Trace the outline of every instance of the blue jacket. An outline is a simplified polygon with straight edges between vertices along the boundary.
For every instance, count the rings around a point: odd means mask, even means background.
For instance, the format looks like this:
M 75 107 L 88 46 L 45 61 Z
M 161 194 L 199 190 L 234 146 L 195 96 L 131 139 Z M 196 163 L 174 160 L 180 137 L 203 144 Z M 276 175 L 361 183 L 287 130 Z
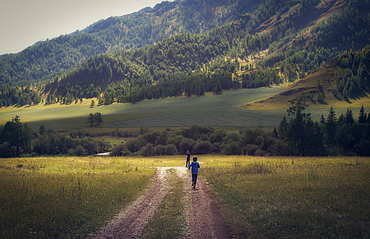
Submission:
M 192 174 L 198 174 L 198 168 L 200 168 L 200 166 L 198 162 L 193 162 L 195 161 L 191 162 L 188 168 L 190 168 L 188 169 L 192 168 Z

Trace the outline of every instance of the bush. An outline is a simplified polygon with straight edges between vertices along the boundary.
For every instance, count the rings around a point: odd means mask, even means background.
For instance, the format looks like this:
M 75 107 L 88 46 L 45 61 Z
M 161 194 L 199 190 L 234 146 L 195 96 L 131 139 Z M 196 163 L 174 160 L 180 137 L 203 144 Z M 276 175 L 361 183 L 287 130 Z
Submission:
M 127 147 L 123 144 L 121 144 L 115 147 L 114 146 L 111 152 L 110 155 L 115 156 L 120 156 L 127 155 Z
M 4 143 L 0 145 L 0 157 L 6 158 L 8 157 L 12 157 L 12 152 L 10 143 L 6 142 L 4 142 Z
M 68 149 L 68 155 L 70 156 L 75 155 L 75 150 L 73 149 Z
M 188 138 L 184 138 L 181 142 L 179 146 L 179 150 L 181 154 L 186 154 L 187 150 L 193 151 L 193 146 L 195 143 L 196 142 L 192 139 Z
M 154 149 L 155 151 L 153 144 L 149 143 L 147 143 L 147 145 L 142 147 L 141 151 L 143 156 L 152 156 L 154 153 Z
M 242 149 L 239 142 L 231 142 L 227 144 L 226 144 L 222 151 L 223 154 L 230 155 L 239 155 L 243 154 Z
M 254 144 L 248 144 L 246 147 L 246 151 L 247 155 L 254 155 L 258 148 L 258 146 Z
M 258 148 L 255 153 L 254 155 L 257 156 L 264 156 L 265 154 L 265 152 L 261 149 Z
M 138 151 L 139 150 L 138 141 L 135 139 L 131 139 L 133 140 L 129 140 L 126 142 L 126 146 L 129 151 L 133 153 Z
M 210 141 L 199 141 L 193 146 L 193 150 L 195 154 L 206 154 L 212 152 L 213 145 L 212 145 Z
M 178 151 L 175 145 L 174 144 L 170 144 L 169 146 L 168 144 L 165 150 L 166 155 L 174 155 L 178 154 Z
M 86 154 L 86 151 L 83 146 L 80 145 L 76 147 L 75 154 L 78 156 L 82 156 Z
M 155 150 L 154 150 L 156 155 L 163 155 L 165 154 L 166 146 L 161 145 L 157 145 L 155 148 Z

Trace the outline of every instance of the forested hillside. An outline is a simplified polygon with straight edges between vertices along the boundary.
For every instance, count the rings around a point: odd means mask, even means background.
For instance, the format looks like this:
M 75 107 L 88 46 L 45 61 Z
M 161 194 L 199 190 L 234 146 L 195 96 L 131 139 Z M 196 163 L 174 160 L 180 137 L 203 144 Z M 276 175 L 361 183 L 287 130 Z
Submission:
M 95 23 L 83 30 L 38 43 L 17 54 L 6 55 L 0 56 L 0 84 L 20 82 L 25 86 L 29 81 L 38 82 L 66 72 L 74 68 L 91 56 L 121 49 L 133 49 L 156 43 L 163 39 L 181 32 L 202 33 L 236 19 L 242 14 L 253 11 L 261 1 L 251 0 L 219 0 L 215 1 L 207 0 L 180 0 L 173 2 L 163 2 L 152 8 L 147 8 L 135 13 L 118 17 L 112 17 Z
M 54 39 L 48 42 L 56 42 L 60 38 L 81 39 L 89 39 L 91 43 L 98 39 L 99 44 L 76 45 L 90 54 L 78 57 L 81 51 L 73 50 L 77 54 L 74 61 L 67 57 L 56 60 L 45 55 L 47 51 L 41 51 L 42 59 L 48 60 L 56 66 L 55 70 L 34 65 L 38 72 L 24 65 L 28 60 L 15 62 L 19 70 L 11 76 L 11 72 L 0 66 L 0 77 L 6 82 L 19 80 L 28 75 L 32 77 L 18 85 L 24 87 L 26 83 L 37 79 L 38 84 L 31 85 L 48 96 L 45 103 L 57 103 L 69 104 L 78 99 L 95 97 L 99 97 L 99 104 L 110 104 L 114 102 L 133 102 L 145 99 L 160 98 L 182 95 L 202 95 L 209 91 L 219 95 L 225 89 L 252 88 L 301 79 L 332 58 L 346 52 L 360 50 L 370 43 L 370 17 L 369 0 L 313 0 L 305 1 L 297 0 L 281 1 L 277 0 L 259 1 L 228 1 L 186 0 L 188 1 L 165 2 L 152 9 L 145 9 L 131 15 L 103 20 L 92 25 L 79 33 Z M 339 97 L 358 97 L 357 89 L 368 93 L 368 88 L 359 83 L 369 67 L 364 63 L 356 79 L 347 84 L 340 83 L 337 88 Z M 14 67 L 7 57 L 3 56 L 0 63 L 10 68 Z M 80 65 L 73 70 L 67 71 L 69 65 Z M 341 72 L 342 78 L 347 78 L 349 72 Z M 3 99 L 3 105 L 9 105 L 9 100 Z M 109 53 L 96 54 L 99 49 Z M 48 47 L 52 46 L 46 42 L 39 44 Z M 37 73 L 43 77 L 37 78 Z M 8 91 L 2 91 L 3 96 Z M 320 102 L 326 102 L 323 97 Z M 17 87 L 13 85 L 6 88 Z M 18 79 L 17 74 L 22 77 Z

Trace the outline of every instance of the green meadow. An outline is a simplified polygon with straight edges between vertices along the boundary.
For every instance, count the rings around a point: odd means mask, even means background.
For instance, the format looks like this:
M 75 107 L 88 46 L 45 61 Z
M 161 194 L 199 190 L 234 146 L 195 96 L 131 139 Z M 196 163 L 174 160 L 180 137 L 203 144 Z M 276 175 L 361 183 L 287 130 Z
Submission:
M 184 162 L 175 157 L 169 158 L 122 158 L 100 157 L 41 157 L 34 158 L 0 159 L 0 238 L 84 238 L 90 233 L 97 230 L 106 222 L 136 198 L 142 192 L 151 185 L 150 179 L 156 171 L 155 166 L 180 166 Z
M 370 223 L 369 219 L 370 211 L 370 158 L 306 158 L 284 157 L 268 157 L 264 158 L 243 156 L 239 157 L 207 156 L 201 159 L 204 163 L 201 173 L 213 186 L 215 198 L 220 200 L 224 207 L 222 211 L 224 219 L 231 228 L 236 238 L 370 238 Z
M 212 186 L 212 197 L 218 202 L 223 219 L 231 227 L 234 238 L 370 238 L 369 214 L 370 210 L 370 158 L 327 157 L 323 158 L 229 156 L 209 155 L 199 156 L 200 165 L 200 177 L 206 179 Z M 0 159 L 0 238 L 83 238 L 97 230 L 151 185 L 151 178 L 156 171 L 155 166 L 166 167 L 184 166 L 184 156 L 168 156 L 162 157 L 52 157 Z M 170 176 L 171 192 L 148 227 L 148 237 L 155 237 L 159 225 L 166 224 L 167 216 L 173 221 L 184 221 L 183 206 L 180 202 L 184 202 L 183 183 L 173 176 L 173 171 Z M 169 234 L 173 231 L 184 233 L 185 228 L 167 228 Z
M 266 88 L 234 90 L 229 91 L 219 95 L 207 95 L 199 97 L 182 97 L 153 100 L 147 100 L 135 103 L 116 103 L 112 105 L 89 107 L 90 100 L 84 100 L 83 104 L 78 103 L 67 106 L 52 105 L 50 106 L 40 106 L 21 108 L 2 108 L 0 111 L 0 123 L 3 124 L 7 121 L 11 120 L 15 115 L 19 115 L 22 122 L 27 122 L 36 131 L 43 123 L 46 128 L 50 128 L 58 130 L 85 130 L 89 128 L 86 122 L 89 114 L 99 112 L 103 115 L 103 124 L 97 128 L 140 128 L 141 126 L 154 127 L 186 127 L 196 124 L 204 126 L 219 127 L 251 127 L 262 125 L 265 127 L 273 127 L 278 126 L 284 115 L 287 115 L 286 110 L 270 110 L 262 111 L 243 109 L 239 107 L 249 102 L 257 100 L 278 92 L 283 88 L 280 87 L 266 87 Z M 329 109 L 307 109 L 307 112 L 312 114 L 313 120 L 319 121 L 321 114 L 328 115 Z M 334 110 L 338 116 L 345 112 L 346 108 L 335 108 Z M 355 115 L 360 109 L 352 109 Z

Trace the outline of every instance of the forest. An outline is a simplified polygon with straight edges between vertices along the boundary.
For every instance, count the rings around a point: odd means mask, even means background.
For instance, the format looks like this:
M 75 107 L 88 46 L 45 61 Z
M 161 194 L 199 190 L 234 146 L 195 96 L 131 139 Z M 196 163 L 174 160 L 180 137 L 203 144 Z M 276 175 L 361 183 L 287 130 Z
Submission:
M 370 44 L 370 13 L 368 0 L 347 0 L 341 11 L 318 23 L 316 18 L 307 16 L 315 15 L 316 7 L 323 2 L 317 0 L 303 1 L 294 0 L 286 1 L 264 1 L 258 5 L 256 1 L 218 1 L 212 9 L 210 1 L 199 1 L 165 2 L 152 9 L 146 9 L 126 16 L 99 21 L 82 31 L 37 44 L 18 54 L 0 57 L 0 78 L 2 82 L 0 102 L 2 106 L 45 103 L 50 104 L 56 103 L 67 104 L 86 98 L 98 97 L 98 104 L 110 104 L 116 102 L 134 102 L 146 99 L 155 99 L 183 95 L 202 95 L 209 91 L 219 95 L 223 90 L 243 88 L 254 88 L 301 79 L 328 60 L 344 53 L 363 54 L 367 51 L 366 45 Z M 366 83 L 368 64 L 365 58 L 357 58 L 349 57 L 350 63 L 341 66 L 342 70 L 337 77 L 337 85 L 333 86 L 337 96 L 344 99 L 359 96 L 368 90 Z M 118 27 L 122 22 L 124 26 L 136 26 L 142 30 L 125 31 L 129 34 L 139 34 L 136 36 L 120 37 L 123 30 Z M 146 43 L 111 43 L 125 39 L 149 39 Z M 267 30 L 262 28 L 262 23 L 272 18 L 277 19 L 273 28 Z M 190 17 L 194 15 L 198 20 L 200 28 L 195 27 Z M 171 25 L 169 20 L 180 16 L 182 20 Z M 20 101 L 14 100 L 15 91 L 25 99 Z M 166 29 L 174 29 L 176 24 L 181 30 L 174 30 L 171 35 Z M 157 37 L 159 31 L 166 32 L 163 38 Z M 140 31 L 151 34 L 151 36 L 140 36 Z M 219 16 L 215 13 L 216 9 L 223 13 Z M 267 56 L 262 56 L 262 51 L 267 52 Z M 359 75 L 356 69 L 361 65 Z M 55 55 L 56 51 L 65 53 Z M 355 61 L 356 68 L 351 67 Z
M 254 155 L 259 156 L 336 156 L 340 155 L 355 156 L 370 156 L 370 115 L 363 106 L 356 116 L 349 107 L 345 113 L 337 117 L 332 107 L 327 116 L 322 115 L 320 122 L 313 122 L 309 114 L 304 112 L 303 98 L 292 100 L 292 106 L 287 110 L 289 121 L 285 115 L 279 126 L 272 131 L 260 127 L 243 129 L 238 132 L 228 132 L 224 129 L 216 129 L 209 127 L 196 125 L 178 130 L 171 129 L 150 131 L 146 128 L 141 127 L 140 134 L 132 133 L 115 129 L 109 135 L 127 141 L 113 147 L 109 142 L 94 139 L 97 135 L 82 132 L 60 133 L 47 129 L 42 125 L 37 132 L 32 131 L 26 123 L 22 123 L 19 116 L 15 117 L 4 126 L 0 127 L 0 157 L 14 157 L 18 155 L 26 156 L 49 155 L 93 155 L 97 153 L 111 151 L 112 156 L 129 155 L 141 155 L 145 156 L 185 154 L 188 149 L 194 154 Z M 98 125 L 104 119 L 100 113 L 88 115 L 87 123 L 93 127 Z

